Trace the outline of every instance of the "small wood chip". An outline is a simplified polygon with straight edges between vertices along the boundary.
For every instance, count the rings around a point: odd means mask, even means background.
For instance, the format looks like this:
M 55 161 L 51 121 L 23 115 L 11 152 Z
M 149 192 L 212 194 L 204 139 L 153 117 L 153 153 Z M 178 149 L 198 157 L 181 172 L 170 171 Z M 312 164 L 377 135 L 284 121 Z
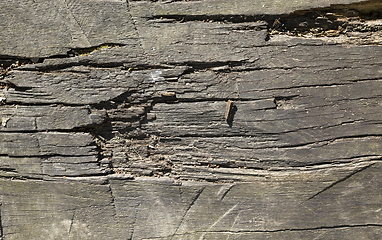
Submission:
M 227 103 L 225 117 L 226 120 L 229 121 L 231 119 L 234 105 L 234 102 L 230 100 L 228 100 Z

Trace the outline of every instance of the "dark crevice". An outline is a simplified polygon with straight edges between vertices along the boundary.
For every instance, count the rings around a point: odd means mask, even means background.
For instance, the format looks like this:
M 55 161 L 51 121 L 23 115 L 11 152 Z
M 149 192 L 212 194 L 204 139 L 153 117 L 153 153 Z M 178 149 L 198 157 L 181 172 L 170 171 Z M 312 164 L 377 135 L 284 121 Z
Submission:
M 371 81 L 375 81 L 382 80 L 382 79 L 378 77 L 379 78 L 371 78 L 363 79 L 349 80 L 347 81 L 350 81 L 354 83 L 362 82 Z
M 348 164 L 354 163 L 353 162 L 353 160 L 348 160 L 352 158 L 344 159 L 337 158 L 331 161 L 328 160 L 321 162 L 310 163 L 293 161 L 289 163 L 288 164 L 289 167 L 295 167 L 302 168 L 306 167 L 310 168 L 313 167 L 326 166 L 324 165 L 329 166 L 329 165 L 333 167 L 337 165 Z M 373 159 L 372 160 L 364 161 L 361 162 L 366 162 L 377 161 Z M 275 171 L 279 171 L 281 170 L 275 169 L 271 169 L 270 170 Z M 358 161 L 357 162 L 358 164 Z
M 2 154 L 0 157 L 3 156 L 17 159 L 18 158 L 22 159 L 27 158 L 37 158 L 46 159 L 54 157 L 90 157 L 95 155 L 70 155 L 58 154 L 54 154 L 36 155 L 28 155 L 24 156 L 20 155 L 12 155 Z
M 188 22 L 192 21 L 205 22 L 213 22 L 234 23 L 258 22 L 260 21 L 269 22 L 275 19 L 281 17 L 281 15 L 239 15 L 231 14 L 233 15 L 227 14 L 219 14 L 217 15 L 155 15 L 151 17 L 147 18 L 148 20 L 163 19 L 172 19 L 178 22 Z M 258 23 L 258 28 L 263 29 L 266 27 L 263 23 Z
M 238 110 L 238 108 L 234 102 L 230 100 L 228 100 L 227 105 L 225 116 L 226 121 L 230 128 L 232 128 L 233 124 L 234 118 L 235 115 Z
M 133 94 L 140 93 L 136 91 L 127 91 L 123 93 L 114 98 L 110 99 L 106 101 L 102 101 L 102 102 L 96 104 L 92 104 L 92 107 L 99 110 L 103 109 L 107 110 L 116 109 L 122 104 L 128 101 L 132 95 Z
M 343 82 L 341 83 L 337 83 L 319 84 L 309 84 L 294 86 L 289 86 L 282 88 L 270 88 L 259 90 L 257 91 L 261 92 L 264 92 L 276 90 L 287 90 L 291 89 L 308 88 L 327 87 L 344 86 L 348 85 L 352 85 L 355 82 L 373 81 L 377 80 L 381 80 L 381 78 L 372 78 L 370 79 L 351 80 L 343 80 Z M 355 100 L 350 98 L 349 98 L 349 100 Z M 349 83 L 344 82 L 346 81 L 349 81 Z
M 300 167 L 317 167 L 325 165 L 332 165 L 334 166 L 338 164 L 345 164 L 353 162 L 351 160 L 347 160 L 345 161 L 325 161 L 317 163 L 311 163 L 309 164 L 303 163 L 296 165 L 293 166 Z
M 94 128 L 98 127 L 98 125 L 94 126 L 91 125 L 87 126 L 77 127 L 70 129 L 53 129 L 46 128 L 48 129 L 27 130 L 21 130 L 17 131 L 13 130 L 9 131 L 2 131 L 0 132 L 6 134 L 11 133 L 18 133 L 22 134 L 33 133 L 73 133 L 91 133 Z
M 42 62 L 46 59 L 64 58 L 68 58 L 83 55 L 81 56 L 88 55 L 97 50 L 120 47 L 126 46 L 125 44 L 117 43 L 103 43 L 101 44 L 85 48 L 73 48 L 68 51 L 66 55 L 54 55 L 46 57 L 41 57 L 33 58 L 32 62 L 31 58 L 21 58 L 17 56 L 0 56 L 0 61 L 1 63 L 1 59 L 12 59 L 21 61 L 26 64 L 27 63 L 44 63 Z
M 33 176 L 27 175 L 29 176 L 22 175 L 6 176 L 1 175 L 0 178 L 0 179 L 13 180 L 20 180 L 24 181 L 29 180 L 45 180 L 44 177 L 36 176 L 37 175 Z
M 323 167 L 327 168 L 331 168 L 339 166 L 341 166 L 344 164 L 349 164 L 353 162 L 350 160 L 341 161 L 343 160 L 337 160 L 335 161 L 326 161 L 311 163 L 304 163 L 294 162 L 290 164 L 288 164 L 288 169 L 282 168 L 273 167 L 271 168 L 266 168 L 265 170 L 271 171 L 274 172 L 281 172 L 286 170 L 290 170 L 289 167 L 298 168 L 309 168 L 304 170 L 309 171 L 318 169 L 320 169 Z M 305 171 L 302 169 L 297 169 L 300 171 Z
M 255 15 L 233 14 L 201 15 L 154 15 L 148 19 L 173 19 L 180 22 L 185 21 L 201 21 L 208 22 L 210 21 L 235 23 L 252 22 L 265 21 L 273 24 L 275 20 L 292 20 L 301 22 L 302 18 L 296 20 L 296 17 L 314 18 L 316 17 L 325 15 L 335 17 L 335 16 L 352 17 L 359 17 L 365 20 L 373 20 L 382 18 L 382 3 L 378 0 L 370 0 L 359 3 L 347 4 L 334 4 L 329 7 L 319 8 L 313 8 L 306 10 L 298 10 L 288 14 L 283 14 L 269 15 L 265 14 Z M 303 27 L 300 24 L 296 26 Z
M 112 172 L 101 172 L 99 173 L 80 174 L 44 174 L 49 177 L 49 178 L 44 177 L 43 180 L 49 180 L 50 177 L 51 178 L 65 178 L 69 177 L 80 178 L 97 177 L 101 177 L 106 176 L 114 173 Z
M 298 95 L 293 95 L 291 96 L 276 96 L 274 99 L 274 104 L 276 105 L 276 109 L 283 109 L 288 108 L 289 102 L 298 97 Z
M 305 231 L 326 230 L 333 229 L 352 228 L 373 227 L 382 227 L 382 224 L 378 224 L 371 223 L 367 224 L 353 224 L 355 225 L 348 224 L 332 226 L 323 226 L 308 228 L 288 228 L 284 229 L 266 230 L 240 230 L 236 231 L 230 230 L 210 231 L 196 231 L 193 233 L 221 233 L 232 234 L 253 233 L 267 233 L 288 232 L 296 232 Z M 174 234 L 174 236 L 180 236 L 188 234 L 189 233 L 184 233 L 186 234 Z
M 354 156 L 356 157 L 341 159 L 337 159 L 334 161 L 327 161 L 312 163 L 308 163 L 294 162 L 285 166 L 287 169 L 280 167 L 263 168 L 263 170 L 271 171 L 276 172 L 281 172 L 286 170 L 290 170 L 290 167 L 295 168 L 300 168 L 297 170 L 302 171 L 310 171 L 318 169 L 327 168 L 333 169 L 334 168 L 343 166 L 344 164 L 363 163 L 371 163 L 380 162 L 382 159 L 380 156 L 366 160 L 360 160 L 356 159 L 360 156 Z M 300 169 L 302 168 L 307 168 L 305 169 Z
M 213 138 L 236 137 L 256 137 L 268 135 L 272 136 L 276 136 L 279 134 L 277 133 L 260 133 L 257 135 L 235 133 L 229 134 L 224 135 L 220 134 L 204 133 L 206 134 L 200 133 L 202 134 L 182 134 L 174 136 L 175 135 L 168 136 L 166 135 L 160 136 L 165 138 L 172 137 L 174 137 L 169 140 L 166 140 L 161 138 L 161 141 L 177 141 L 177 139 L 186 138 L 198 138 L 202 137 Z M 329 143 L 335 141 L 341 140 L 356 139 L 372 137 L 382 137 L 382 135 L 376 134 L 364 134 L 360 135 L 348 136 L 334 138 L 330 138 L 318 141 L 315 141 L 298 144 L 288 144 L 280 146 L 271 147 L 267 147 L 255 148 L 258 149 L 273 149 L 271 148 L 280 149 L 293 148 L 309 146 L 309 145 L 323 143 Z
M 87 48 L 74 48 L 68 51 L 66 56 L 52 56 L 48 58 L 62 58 L 78 56 L 83 55 L 81 56 L 87 55 L 97 50 L 106 49 L 111 48 L 127 46 L 125 44 L 109 43 L 105 43 Z
M 163 4 L 167 4 L 175 2 L 199 2 L 203 0 L 128 0 L 128 2 L 143 2 L 141 1 L 147 2 L 145 1 L 154 2 L 161 2 Z
M 162 142 L 162 138 L 166 138 L 173 137 L 174 140 L 171 141 L 177 141 L 174 139 L 189 138 L 218 138 L 245 137 L 256 137 L 268 135 L 273 136 L 278 135 L 274 133 L 259 133 L 259 135 L 249 135 L 251 134 L 246 135 L 245 133 L 240 134 L 240 133 L 227 134 L 223 134 L 203 133 L 197 133 L 193 134 L 187 133 L 189 134 L 180 134 L 175 136 L 173 135 L 160 135 Z M 261 149 L 265 149 L 263 148 L 258 148 Z M 168 141 L 170 140 L 166 140 L 164 141 Z M 223 115 L 222 119 L 224 117 Z M 273 147 L 276 148 L 278 147 Z
M 287 15 L 283 15 L 273 19 L 269 24 L 271 33 L 286 33 L 289 35 L 311 34 L 314 36 L 318 37 L 322 36 L 335 37 L 348 32 L 373 32 L 382 30 L 382 26 L 369 26 L 363 22 L 369 20 L 376 20 L 382 18 L 382 3 L 378 0 L 372 0 L 359 3 L 334 5 L 324 8 L 315 8 L 307 10 L 299 10 Z
M 52 161 L 46 160 L 42 160 L 42 163 L 45 164 L 50 164 L 61 163 L 65 163 L 67 165 L 77 165 L 93 163 L 98 163 L 98 161 L 89 161 L 73 162 L 72 164 L 72 162 Z
M 199 161 L 197 160 L 196 162 L 198 166 L 203 167 L 207 167 L 206 170 L 211 169 L 222 168 L 240 168 L 256 170 L 265 170 L 266 168 L 256 166 L 247 166 L 242 162 L 239 160 L 233 161 L 227 160 L 226 162 L 217 160 L 217 161 L 211 160 L 213 161 Z
M 186 103 L 199 103 L 207 102 L 205 103 L 214 102 L 227 102 L 228 98 L 210 98 L 206 99 L 194 98 L 193 99 L 189 98 L 177 98 L 173 101 L 168 101 L 170 102 L 164 101 L 160 101 L 160 99 L 154 102 L 157 103 L 167 103 L 171 104 Z M 269 97 L 261 98 L 258 99 L 248 98 L 230 97 L 229 99 L 238 102 L 253 102 L 270 99 Z M 263 110 L 274 109 L 274 107 L 270 107 L 270 108 L 265 107 L 257 110 Z
M 6 172 L 17 173 L 18 173 L 16 169 L 14 168 L 7 167 L 1 166 L 0 167 L 0 171 Z
M 31 60 L 27 59 L 21 59 L 5 57 L 4 60 L 1 55 L 0 58 L 0 80 L 5 78 L 9 73 L 9 72 L 18 67 L 23 65 L 32 63 Z
M 67 69 L 72 67 L 81 66 L 90 68 L 107 69 L 119 68 L 122 70 L 128 70 L 129 72 L 145 70 L 162 69 L 168 69 L 174 66 L 167 64 L 159 64 L 157 65 L 153 64 L 131 63 L 130 61 L 128 66 L 125 65 L 126 61 L 115 62 L 115 61 L 103 63 L 97 63 L 96 60 L 87 57 L 87 54 L 83 56 L 72 56 L 68 57 L 64 55 L 65 56 L 58 56 L 46 58 L 44 59 L 68 59 L 67 63 L 64 61 L 55 63 L 51 63 L 51 65 L 48 65 L 43 62 L 40 64 L 31 64 L 31 65 L 13 69 L 13 70 L 18 71 L 34 71 L 38 72 L 49 73 L 59 71 L 63 71 L 77 73 L 87 73 L 80 70 Z
M 271 148 L 280 149 L 286 149 L 290 148 L 305 147 L 314 144 L 325 143 L 329 144 L 332 142 L 340 140 L 356 139 L 372 137 L 382 137 L 382 135 L 376 134 L 363 134 L 361 135 L 347 136 L 334 138 L 330 138 L 319 141 L 314 141 L 305 143 L 297 144 L 289 144 L 281 146 L 272 147 L 262 148 L 260 149 L 267 149 Z
M 8 101 L 8 100 L 6 101 L 7 105 L 11 105 L 28 106 L 49 106 L 56 105 L 68 107 L 80 107 L 89 106 L 86 104 L 79 104 L 63 102 L 51 102 L 43 103 L 41 102 L 29 103 L 18 101 Z M 29 88 L 25 87 L 26 90 L 25 90 L 22 88 L 18 87 L 17 88 L 20 91 L 27 91 L 28 90 L 32 88 Z M 20 90 L 21 89 L 23 89 L 24 90 Z M 14 89 L 16 90 L 16 88 Z
M 279 34 L 283 34 L 295 36 L 302 36 L 306 34 L 316 37 L 336 37 L 340 35 L 345 35 L 352 36 L 351 33 L 367 33 L 381 31 L 382 25 L 368 25 L 365 21 L 382 19 L 382 3 L 378 0 L 372 0 L 359 3 L 333 5 L 323 8 L 314 8 L 306 10 L 299 10 L 289 14 L 277 15 L 227 15 L 223 14 L 213 15 L 155 15 L 149 18 L 149 22 L 160 23 L 188 22 L 192 21 L 205 22 L 217 22 L 230 24 L 234 23 L 256 23 L 256 25 L 251 25 L 247 26 L 243 25 L 241 30 L 260 30 L 268 27 L 269 33 L 267 39 L 270 35 Z
M 380 123 L 380 121 L 375 121 L 353 120 L 348 120 L 337 124 L 329 125 L 324 126 L 316 125 L 305 127 L 297 128 L 292 130 L 280 131 L 273 134 L 282 134 L 300 131 L 300 130 L 315 129 L 328 129 L 334 127 L 336 127 L 347 124 L 372 123 L 370 124 Z M 285 117 L 283 118 L 271 119 L 257 120 L 252 121 L 254 122 L 276 122 L 286 120 L 296 120 L 296 118 L 294 117 Z M 331 107 L 336 103 L 334 102 L 333 104 L 329 105 L 323 105 L 306 108 L 302 110 L 296 110 L 296 114 L 303 112 L 306 112 L 306 110 L 318 108 L 329 107 L 327 106 Z M 317 114 L 313 114 L 304 117 L 300 116 L 299 119 L 309 118 L 313 117 L 317 117 L 330 116 L 334 114 L 332 113 L 322 114 L 318 113 Z M 257 110 L 259 111 L 276 109 L 275 107 L 274 108 L 262 109 Z
M 117 62 L 99 64 L 99 63 L 94 62 L 91 60 L 84 57 L 81 59 L 74 59 L 78 57 L 79 56 L 75 56 L 75 57 L 66 57 L 68 58 L 73 58 L 73 61 L 54 64 L 49 65 L 45 65 L 43 62 L 41 65 L 34 64 L 36 65 L 32 65 L 28 68 L 29 67 L 24 67 L 19 69 L 15 69 L 15 70 L 28 71 L 34 71 L 47 73 L 72 67 L 80 66 L 98 68 L 114 68 L 123 67 L 125 63 L 121 62 L 115 63 Z M 68 72 L 75 72 L 79 73 L 79 71 L 73 71 L 69 70 Z M 57 59 L 59 58 L 54 58 Z
M 10 89 L 9 88 L 16 90 L 14 91 L 25 92 L 29 90 L 33 89 L 33 87 L 20 87 L 14 84 L 13 83 L 6 80 L 2 83 L 4 84 L 6 89 Z M 11 103 L 9 102 L 8 102 L 6 103 Z
M 275 67 L 260 67 L 246 66 L 245 64 L 250 63 L 244 59 L 243 61 L 238 61 L 216 62 L 201 62 L 193 63 L 195 62 L 168 63 L 174 66 L 183 66 L 185 65 L 190 67 L 180 76 L 197 72 L 208 71 L 213 71 L 217 73 L 217 74 L 222 73 L 237 73 L 258 71 L 277 70 L 300 70 L 304 69 L 312 71 L 312 66 L 293 66 L 287 67 L 289 66 Z M 317 65 L 313 67 L 319 71 L 327 70 L 325 71 L 341 70 L 345 70 L 349 67 L 338 67 L 332 68 L 325 65 Z M 371 79 L 347 80 L 352 82 L 372 80 L 380 80 L 380 78 L 369 78 Z M 331 84 L 324 84 L 322 85 L 317 85 L 318 86 L 331 86 Z M 316 85 L 306 85 L 306 86 L 314 86 Z M 304 86 L 296 86 L 299 87 L 305 87 Z M 273 88 L 269 90 L 274 90 Z M 323 68 L 325 69 L 318 69 Z
M 120 47 L 125 46 L 124 44 L 110 43 L 105 43 L 87 48 L 74 48 L 68 51 L 66 55 L 54 55 L 46 57 L 26 58 L 15 56 L 0 56 L 0 61 L 1 67 L 9 66 L 17 64 L 18 65 L 13 69 L 17 71 L 17 66 L 24 66 L 22 65 L 28 64 L 32 64 L 31 68 L 23 67 L 22 70 L 42 71 L 51 70 L 55 70 L 75 66 L 86 65 L 84 66 L 105 67 L 118 67 L 123 66 L 123 63 L 110 63 L 100 64 L 94 63 L 90 60 L 86 59 L 78 59 L 78 61 L 69 62 L 53 65 L 55 66 L 50 66 L 38 65 L 43 64 L 45 59 L 60 59 L 71 58 L 81 56 L 86 56 L 90 54 L 95 51 L 104 49 Z M 32 65 L 37 64 L 36 67 Z
M 354 159 L 349 158 L 344 160 L 340 159 L 337 159 L 333 161 L 326 161 L 311 163 L 291 161 L 280 160 L 274 159 L 271 161 L 268 160 L 264 161 L 260 161 L 261 166 L 257 165 L 256 167 L 257 162 L 250 160 L 236 160 L 231 162 L 227 161 L 226 163 L 217 163 L 213 161 L 209 162 L 197 161 L 196 159 L 195 164 L 200 167 L 208 167 L 204 170 L 215 169 L 243 169 L 260 170 L 264 170 L 274 172 L 281 172 L 285 171 L 292 170 L 291 168 L 299 168 L 298 171 L 310 171 L 318 169 L 327 168 L 331 168 L 340 167 L 346 164 L 352 164 Z M 368 160 L 361 161 L 357 161 L 357 163 L 375 162 L 379 162 L 382 158 L 377 158 Z M 248 164 L 249 161 L 252 164 Z M 300 169 L 302 168 L 308 168 L 306 169 Z M 255 161 L 259 161 L 258 159 Z
M 155 104 L 162 103 L 170 104 L 189 103 L 196 103 L 201 102 L 199 103 L 206 102 L 210 102 L 223 101 L 221 102 L 228 100 L 225 98 L 218 98 L 200 99 L 181 98 L 177 98 L 176 95 L 175 96 L 166 98 L 160 97 L 159 97 L 155 99 L 154 97 L 153 106 L 154 108 Z
M 190 67 L 187 70 L 186 69 L 182 75 L 193 73 L 199 71 L 210 70 L 215 68 L 217 72 L 218 71 L 228 71 L 226 70 L 234 67 L 241 66 L 246 62 L 244 61 L 226 61 L 218 62 L 220 61 L 208 62 L 199 62 L 188 61 L 184 62 L 180 62 L 182 63 L 176 62 L 169 62 L 169 65 L 178 66 L 186 66 Z M 217 68 L 221 68 L 222 67 L 227 67 L 227 69 L 224 69 L 220 70 Z
M 28 58 L 21 57 L 8 55 L 0 55 L 0 66 L 4 67 L 8 67 L 13 64 L 17 62 L 15 61 L 19 61 L 24 64 L 31 63 L 33 62 Z M 1 65 L 2 64 L 4 65 Z

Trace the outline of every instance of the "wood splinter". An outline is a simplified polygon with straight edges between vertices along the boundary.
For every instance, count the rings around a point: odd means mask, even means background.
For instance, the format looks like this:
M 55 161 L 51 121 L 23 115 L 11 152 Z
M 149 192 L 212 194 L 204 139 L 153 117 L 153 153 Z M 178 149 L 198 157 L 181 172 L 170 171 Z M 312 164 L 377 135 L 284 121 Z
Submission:
M 230 100 L 227 101 L 226 109 L 225 118 L 228 123 L 232 123 L 233 119 L 234 106 L 235 106 L 234 102 Z

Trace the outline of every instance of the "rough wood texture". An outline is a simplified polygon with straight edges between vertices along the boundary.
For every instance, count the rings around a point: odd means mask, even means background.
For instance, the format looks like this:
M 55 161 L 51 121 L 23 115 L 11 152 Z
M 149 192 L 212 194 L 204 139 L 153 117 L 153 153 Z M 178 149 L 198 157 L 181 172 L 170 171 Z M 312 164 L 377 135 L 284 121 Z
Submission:
M 138 1 L 112 0 L 29 1 L 1 1 L 0 9 L 0 111 L 0 239 L 296 239 L 382 239 L 382 180 L 381 176 L 382 164 L 382 3 L 378 0 L 275 1 L 271 0 Z

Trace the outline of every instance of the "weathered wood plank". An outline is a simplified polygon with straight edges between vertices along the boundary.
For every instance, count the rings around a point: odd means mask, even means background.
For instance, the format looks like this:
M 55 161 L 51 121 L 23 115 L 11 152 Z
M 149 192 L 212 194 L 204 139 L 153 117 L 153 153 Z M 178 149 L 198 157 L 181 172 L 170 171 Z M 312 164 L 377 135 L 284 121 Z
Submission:
M 48 132 L 42 133 L 0 133 L 0 155 L 17 156 L 46 156 L 53 155 L 76 156 L 83 155 L 81 156 L 96 155 L 96 148 L 92 135 L 85 133 L 70 133 Z
M 11 178 L 33 178 L 44 179 L 48 177 L 67 176 L 86 176 L 103 175 L 107 173 L 105 168 L 101 167 L 97 157 L 95 156 L 86 156 L 70 157 L 66 156 L 52 157 L 16 157 L 0 156 L 0 162 L 1 176 Z
M 1 180 L 2 204 L 1 208 L 4 233 L 9 239 L 16 239 L 25 237 L 28 229 L 34 228 L 27 234 L 33 239 L 40 237 L 65 236 L 70 239 L 88 239 L 88 233 L 92 237 L 105 234 L 112 239 L 121 239 L 129 235 L 132 239 L 154 238 L 173 239 L 192 239 L 203 236 L 211 240 L 211 235 L 243 237 L 271 237 L 282 238 L 286 236 L 300 236 L 304 239 L 314 236 L 333 236 L 345 230 L 349 236 L 357 236 L 352 230 L 356 229 L 364 233 L 365 239 L 378 233 L 381 224 L 379 216 L 380 200 L 380 179 L 381 163 L 353 168 L 333 169 L 323 169 L 318 172 L 284 172 L 284 175 L 277 174 L 260 177 L 256 182 L 225 184 L 219 184 L 188 182 L 177 182 L 167 179 L 160 180 L 141 178 L 134 180 L 127 180 L 112 178 L 103 185 L 95 183 L 78 182 L 74 178 L 64 182 L 19 181 Z M 53 234 L 45 229 L 54 229 Z M 349 197 L 355 201 L 348 201 Z
M 153 1 L 135 1 L 131 4 L 133 14 L 136 7 L 140 17 L 163 16 L 169 15 L 170 16 L 198 16 L 205 15 L 209 16 L 220 15 L 275 15 L 288 14 L 294 11 L 307 9 L 328 7 L 333 4 L 346 4 L 362 2 L 358 0 L 330 0 L 317 2 L 313 0 L 306 0 L 308 1 L 299 0 L 291 2 L 287 1 L 282 1 L 266 0 L 256 1 L 236 0 L 232 1 L 228 0 L 212 0 L 208 1 L 176 1 L 165 4 Z
M 251 235 L 255 232 L 261 232 L 265 235 L 271 236 L 277 232 L 285 230 L 293 230 L 295 225 L 300 229 L 321 229 L 344 226 L 358 226 L 379 225 L 378 207 L 374 206 L 375 202 L 375 197 L 379 198 L 378 188 L 380 183 L 378 175 L 380 170 L 380 164 L 376 164 L 347 178 L 340 180 L 321 191 L 318 195 L 309 196 L 306 186 L 301 188 L 291 182 L 277 183 L 254 183 L 231 185 L 222 190 L 223 186 L 206 187 L 186 215 L 177 232 L 181 238 L 183 234 L 193 234 L 197 232 L 205 232 L 201 235 L 217 232 L 226 232 L 225 237 L 231 233 L 246 232 Z M 364 206 L 372 211 L 354 214 L 360 206 Z M 370 199 L 365 193 L 369 192 L 369 188 L 375 190 Z M 316 184 L 313 179 L 309 184 L 311 189 Z M 362 184 L 366 179 L 370 180 L 373 184 Z M 350 197 L 356 201 L 352 202 L 346 201 Z M 267 209 L 267 214 L 263 215 L 263 209 Z M 368 234 L 372 234 L 373 229 L 369 229 Z M 224 191 L 224 197 L 218 197 Z M 297 216 L 308 216 L 303 219 Z M 220 212 L 216 211 L 218 204 Z M 210 224 L 204 224 L 206 220 Z M 278 209 L 282 205 L 282 210 Z
M 378 83 L 364 88 L 356 85 L 352 90 L 357 91 L 361 90 L 355 99 L 351 99 L 355 95 L 349 94 L 350 99 L 340 99 L 333 101 L 327 101 L 327 99 L 339 97 L 330 95 L 333 88 L 329 88 L 328 95 L 325 94 L 326 88 L 314 88 L 314 93 L 319 94 L 324 96 L 310 97 L 298 97 L 287 100 L 269 99 L 254 101 L 236 101 L 237 109 L 234 116 L 234 122 L 231 129 L 224 119 L 226 103 L 222 101 L 204 102 L 196 102 L 172 104 L 162 103 L 156 104 L 151 112 L 156 116 L 157 119 L 147 124 L 147 128 L 152 132 L 160 132 L 162 136 L 208 136 L 239 135 L 246 136 L 266 134 L 282 134 L 302 130 L 322 132 L 322 137 L 326 136 L 325 131 L 331 131 L 332 137 L 336 139 L 335 128 L 342 128 L 347 129 L 349 125 L 354 126 L 353 132 L 343 131 L 347 136 L 360 135 L 360 132 L 357 133 L 357 126 L 361 126 L 362 131 L 368 131 L 362 127 L 365 126 L 370 127 L 370 131 L 364 134 L 379 134 L 378 125 L 381 116 L 379 102 L 379 88 L 382 85 Z M 376 88 L 376 96 L 367 92 L 367 87 L 373 92 Z M 342 90 L 334 89 L 334 93 Z
M 313 239 L 379 239 L 381 234 L 381 184 L 382 134 L 381 130 L 382 50 L 382 4 L 379 0 L 273 1 L 223 0 L 185 1 L 55 0 L 48 3 L 39 1 L 2 1 L 0 7 L 0 62 L 0 239 Z M 227 115 L 227 103 L 230 99 L 233 103 Z
M 126 226 L 127 219 L 123 219 L 126 223 L 122 223 L 116 213 L 112 195 L 109 186 L 66 182 L 14 181 L 1 180 L 1 189 L 2 201 L 1 211 L 3 235 L 8 239 L 38 239 L 45 238 L 50 239 L 54 238 L 79 239 L 99 238 L 106 239 L 122 239 L 132 234 Z
M 42 178 L 41 159 L 42 158 L 34 157 L 14 158 L 6 156 L 0 156 L 0 162 L 1 176 L 4 177 L 23 177 L 38 178 Z
M 246 49 L 265 45 L 268 33 L 266 29 L 267 25 L 265 22 L 251 23 L 240 23 L 236 24 L 224 23 L 203 22 L 183 23 L 146 23 L 147 21 L 143 19 L 144 23 L 137 21 L 139 35 L 141 39 L 142 47 L 145 51 L 149 59 L 152 58 L 157 62 L 168 63 L 172 64 L 180 62 L 187 63 L 226 62 L 232 62 L 239 63 L 248 59 L 248 53 Z M 196 27 L 199 31 L 193 31 Z
M 219 102 L 204 102 L 169 104 L 156 104 L 151 112 L 156 115 L 156 120 L 143 126 L 148 132 L 167 138 L 175 137 L 178 141 L 165 143 L 159 148 L 161 153 L 166 152 L 169 156 L 179 154 L 189 145 L 190 149 L 186 152 L 190 157 L 205 161 L 209 158 L 231 160 L 233 166 L 238 166 L 234 162 L 247 161 L 254 162 L 247 167 L 262 167 L 267 164 L 294 165 L 308 165 L 336 161 L 345 161 L 362 156 L 369 156 L 380 157 L 381 134 L 380 121 L 382 117 L 378 97 L 367 98 L 373 94 L 367 92 L 366 89 L 376 89 L 356 86 L 357 91 L 363 92 L 364 96 L 357 96 L 356 99 L 364 98 L 364 100 L 351 100 L 343 99 L 329 103 L 317 97 L 299 98 L 286 101 L 279 106 L 276 105 L 274 99 L 256 101 L 236 102 L 237 109 L 231 128 L 225 119 L 225 103 Z M 333 94 L 325 94 L 325 88 L 314 88 L 317 93 L 330 99 Z M 343 91 L 334 90 L 343 93 L 339 96 L 346 96 Z M 306 103 L 307 98 L 314 102 Z M 197 154 L 206 155 L 200 158 Z M 180 146 L 179 151 L 173 150 Z M 351 94 L 347 96 L 355 96 Z
M 82 105 L 99 103 L 105 101 L 115 98 L 124 93 L 129 91 L 130 88 L 137 86 L 137 82 L 131 77 L 128 71 L 111 70 L 107 71 L 91 71 L 94 73 L 90 75 L 86 73 L 72 73 L 72 72 L 40 74 L 40 73 L 26 71 L 24 72 L 15 72 L 6 80 L 17 88 L 8 88 L 4 93 L 7 103 L 18 102 L 26 103 L 30 104 L 35 103 L 61 103 Z
M 4 132 L 15 131 L 19 132 L 24 131 L 33 131 L 56 130 L 68 130 L 76 128 L 85 127 L 100 124 L 104 121 L 106 117 L 104 112 L 92 110 L 88 107 L 73 107 L 52 105 L 48 106 L 29 106 L 17 105 L 15 106 L 9 105 L 1 108 L 0 117 L 2 121 L 0 128 L 0 132 Z
M 106 44 L 96 48 L 85 49 L 73 50 L 73 56 L 69 56 L 64 58 L 47 58 L 41 63 L 25 64 L 16 68 L 19 70 L 26 70 L 43 71 L 67 68 L 74 66 L 78 66 L 72 70 L 75 72 L 89 72 L 89 69 L 79 67 L 82 66 L 92 66 L 97 67 L 101 66 L 106 67 L 119 67 L 123 66 L 127 68 L 135 68 L 139 66 L 150 64 L 155 65 L 155 63 L 151 62 L 147 59 L 143 50 L 140 46 L 138 40 L 130 44 L 122 46 L 110 45 Z
M 69 176 L 89 176 L 102 175 L 106 174 L 105 168 L 101 168 L 97 156 L 86 156 L 84 157 L 53 157 L 41 159 L 42 171 L 43 174 L 51 177 L 62 176 L 68 177 Z
M 381 78 L 380 66 L 381 62 L 379 57 L 381 48 L 367 46 L 347 48 L 339 46 L 315 46 L 311 47 L 301 46 L 299 47 L 271 47 L 263 49 L 259 59 L 254 58 L 248 61 L 255 61 L 248 66 L 244 63 L 238 67 L 243 69 L 255 67 L 254 71 L 242 72 L 233 72 L 226 74 L 219 74 L 211 72 L 188 74 L 182 76 L 182 70 L 170 77 L 166 77 L 166 70 L 149 70 L 129 73 L 129 71 L 122 70 L 78 68 L 86 72 L 63 72 L 43 74 L 39 74 L 32 72 L 14 72 L 5 80 L 18 88 L 5 89 L 4 94 L 7 102 L 85 104 L 92 104 L 113 99 L 140 86 L 150 88 L 145 92 L 175 92 L 178 99 L 228 98 L 255 99 L 273 97 L 278 94 L 283 96 L 287 90 L 293 91 L 300 87 L 331 86 L 342 84 L 350 84 L 354 82 Z M 315 53 L 315 57 L 305 54 L 309 49 Z M 231 66 L 222 64 L 229 70 Z M 216 68 L 210 67 L 211 71 Z M 90 69 L 93 74 L 89 75 Z M 376 86 L 380 82 L 376 81 Z
M 127 3 L 123 1 L 59 1 L 55 0 L 46 2 L 27 0 L 29 1 L 2 1 L 0 4 L 0 18 L 3 24 L 1 29 L 0 40 L 0 55 L 4 55 L 31 58 L 40 58 L 58 55 L 66 55 L 69 50 L 75 48 L 87 48 L 107 43 L 126 44 L 130 43 L 136 39 L 133 23 L 127 11 Z
M 178 81 L 160 81 L 153 86 L 153 91 L 167 91 L 176 93 L 177 99 L 217 99 L 254 99 L 269 98 L 277 96 L 288 96 L 299 95 L 299 91 L 305 87 L 313 89 L 320 86 L 343 90 L 346 86 L 362 84 L 362 81 L 380 80 L 382 74 L 380 69 L 381 59 L 381 47 L 365 46 L 346 48 L 342 46 L 325 46 L 265 47 L 259 49 L 259 57 L 251 59 L 255 63 L 245 63 L 235 66 L 223 65 L 223 73 L 216 71 L 214 67 L 207 68 L 208 71 L 182 75 Z M 374 85 L 379 85 L 381 81 L 375 81 Z M 343 89 L 334 87 L 344 85 Z M 224 69 L 229 72 L 225 74 Z

